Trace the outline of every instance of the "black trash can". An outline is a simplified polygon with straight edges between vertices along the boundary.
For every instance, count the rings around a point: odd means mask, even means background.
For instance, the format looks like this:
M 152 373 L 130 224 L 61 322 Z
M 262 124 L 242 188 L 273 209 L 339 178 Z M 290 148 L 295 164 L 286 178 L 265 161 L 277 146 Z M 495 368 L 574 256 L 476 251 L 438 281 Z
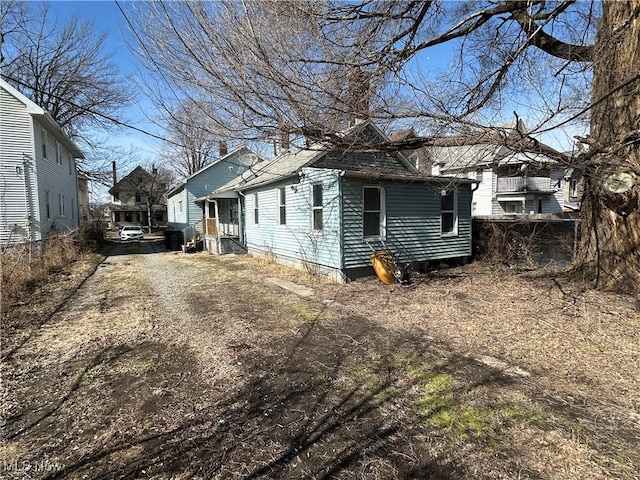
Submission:
M 165 246 L 166 250 L 173 251 L 177 251 L 181 249 L 182 241 L 183 236 L 181 231 L 167 230 L 165 233 Z

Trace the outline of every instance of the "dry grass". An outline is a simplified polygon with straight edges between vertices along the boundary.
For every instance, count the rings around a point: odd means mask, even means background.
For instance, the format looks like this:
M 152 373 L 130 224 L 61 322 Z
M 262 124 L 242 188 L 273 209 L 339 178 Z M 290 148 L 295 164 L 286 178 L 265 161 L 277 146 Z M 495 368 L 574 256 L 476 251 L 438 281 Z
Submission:
M 0 263 L 2 290 L 2 310 L 6 311 L 8 304 L 24 301 L 37 287 L 47 283 L 52 283 L 51 278 L 57 274 L 64 273 L 73 262 L 86 258 L 86 252 L 81 251 L 77 244 L 77 238 L 72 234 L 51 237 L 36 243 L 23 243 L 4 248 L 0 254 Z
M 385 286 L 374 280 L 341 285 L 253 257 L 171 254 L 143 255 L 123 247 L 121 257 L 104 264 L 69 304 L 12 354 L 2 408 L 7 424 L 4 458 L 46 459 L 63 466 L 51 478 L 306 478 L 581 479 L 585 478 L 637 480 L 640 389 L 637 373 L 640 326 L 638 312 L 631 298 L 586 290 L 556 273 L 516 271 L 477 264 L 416 277 L 411 287 Z M 314 298 L 303 298 L 264 281 L 274 275 L 315 289 Z M 516 376 L 473 360 L 488 355 L 529 372 L 531 376 Z

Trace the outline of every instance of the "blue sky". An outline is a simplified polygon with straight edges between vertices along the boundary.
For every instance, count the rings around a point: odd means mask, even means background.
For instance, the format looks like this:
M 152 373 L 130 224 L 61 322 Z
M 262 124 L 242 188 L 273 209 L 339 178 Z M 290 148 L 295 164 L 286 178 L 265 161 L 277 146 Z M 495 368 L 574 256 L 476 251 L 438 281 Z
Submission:
M 115 1 L 87 1 L 55 1 L 49 2 L 50 11 L 61 18 L 76 16 L 80 18 L 93 21 L 98 31 L 106 33 L 107 37 L 104 47 L 105 52 L 113 53 L 113 59 L 119 67 L 123 75 L 131 81 L 136 95 L 132 100 L 131 106 L 120 120 L 141 129 L 157 134 L 162 135 L 162 131 L 147 118 L 154 115 L 153 106 L 137 87 L 140 85 L 137 61 L 130 51 L 130 47 L 133 43 L 133 37 Z M 156 139 L 130 129 L 124 129 L 119 135 L 110 137 L 109 141 L 127 148 L 132 147 L 137 149 L 142 157 L 152 159 L 161 153 L 161 143 Z M 130 13 L 128 2 L 119 2 L 125 12 Z
M 106 52 L 112 52 L 115 60 L 123 73 L 135 87 L 141 85 L 139 78 L 138 61 L 130 51 L 131 46 L 135 43 L 126 21 L 115 1 L 50 1 L 49 5 L 51 12 L 61 17 L 77 16 L 81 18 L 93 21 L 98 30 L 106 32 L 107 38 L 104 48 Z M 162 155 L 162 142 L 134 130 L 126 129 L 116 135 L 109 137 L 109 142 L 121 146 L 126 149 L 133 148 L 137 151 L 141 161 L 153 161 Z M 136 88 L 137 95 L 132 100 L 131 106 L 120 120 L 126 123 L 162 136 L 164 132 L 153 124 L 148 117 L 155 117 L 154 105 L 146 98 L 140 89 Z M 448 64 L 452 46 L 444 45 L 429 51 L 428 69 L 432 73 Z M 557 148 L 564 149 L 570 147 L 567 137 L 557 132 L 552 132 L 540 139 Z M 131 2 L 120 1 L 120 5 L 130 18 L 134 16 Z M 518 112 L 525 117 L 526 112 Z

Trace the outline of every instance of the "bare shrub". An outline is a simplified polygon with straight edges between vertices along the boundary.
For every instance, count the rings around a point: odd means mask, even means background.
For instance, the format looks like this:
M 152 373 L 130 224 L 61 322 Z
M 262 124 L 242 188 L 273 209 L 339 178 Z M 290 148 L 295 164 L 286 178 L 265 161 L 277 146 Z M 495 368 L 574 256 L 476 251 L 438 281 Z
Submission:
M 476 256 L 479 260 L 510 265 L 517 263 L 533 264 L 534 262 L 532 251 L 532 238 L 523 234 L 522 229 L 515 223 L 478 222 L 474 225 Z
M 533 267 L 554 262 L 567 265 L 573 258 L 574 246 L 576 240 L 573 222 L 540 222 L 523 220 L 515 222 L 474 221 L 474 239 L 475 255 L 478 260 L 500 264 L 513 265 L 518 264 Z
M 36 288 L 54 279 L 55 275 L 65 271 L 77 260 L 82 256 L 83 252 L 76 232 L 67 234 L 53 236 L 38 242 L 22 243 L 5 247 L 0 254 L 2 289 L 2 310 L 5 311 L 6 307 L 13 303 L 25 301 L 29 295 L 33 293 Z

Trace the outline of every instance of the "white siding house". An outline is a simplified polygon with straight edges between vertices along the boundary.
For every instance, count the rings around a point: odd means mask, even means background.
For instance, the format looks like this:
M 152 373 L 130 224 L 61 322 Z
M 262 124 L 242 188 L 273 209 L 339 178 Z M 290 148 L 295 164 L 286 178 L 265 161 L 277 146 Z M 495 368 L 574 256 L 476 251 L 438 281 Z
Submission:
M 433 175 L 441 175 L 472 179 L 479 182 L 474 189 L 471 207 L 472 216 L 492 216 L 538 214 L 562 214 L 564 204 L 564 191 L 563 187 L 564 169 L 558 162 L 541 153 L 522 153 L 514 151 L 505 146 L 493 144 L 463 145 L 432 148 L 431 155 L 433 164 L 432 171 Z
M 67 231 L 78 226 L 79 222 L 77 177 L 75 159 L 84 158 L 81 152 L 65 134 L 49 114 L 6 82 L 0 78 L 0 245 L 25 241 L 37 241 L 53 233 Z

